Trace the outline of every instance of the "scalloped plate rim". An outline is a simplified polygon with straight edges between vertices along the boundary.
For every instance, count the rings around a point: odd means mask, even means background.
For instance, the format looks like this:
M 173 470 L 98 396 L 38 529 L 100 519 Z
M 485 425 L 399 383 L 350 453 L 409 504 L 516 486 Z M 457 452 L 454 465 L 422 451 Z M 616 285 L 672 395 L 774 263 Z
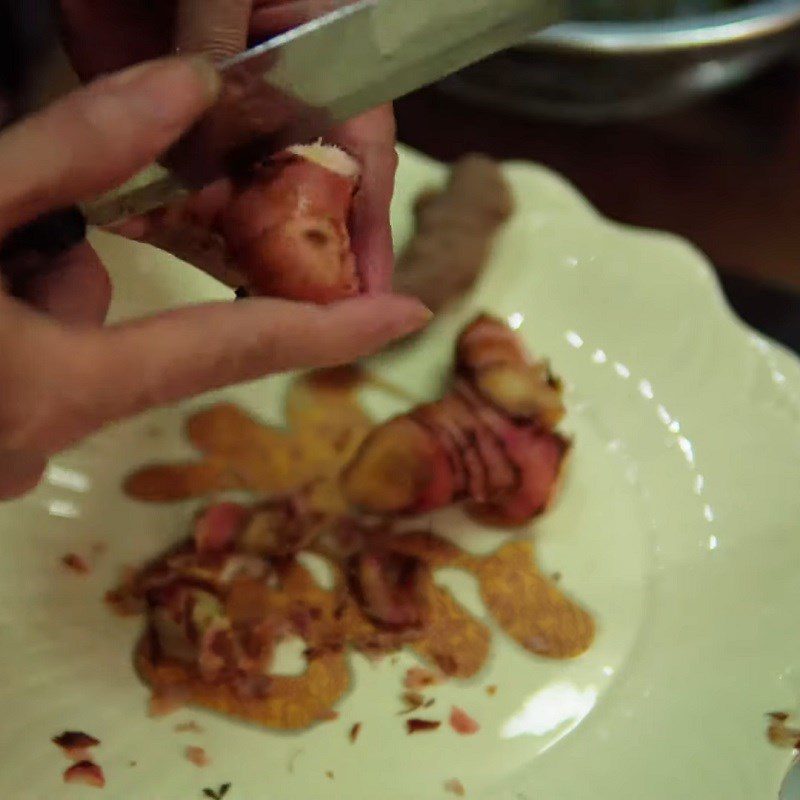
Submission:
M 783 604 L 799 602 L 785 558 L 790 547 L 799 549 L 777 504 L 793 509 L 779 469 L 764 461 L 763 470 L 751 477 L 764 499 L 743 508 L 767 535 L 757 541 L 729 514 L 734 505 L 721 485 L 730 480 L 735 487 L 747 476 L 740 465 L 712 450 L 731 437 L 736 444 L 774 446 L 778 466 L 791 463 L 793 447 L 800 453 L 800 361 L 786 349 L 749 328 L 731 308 L 707 259 L 692 245 L 670 234 L 629 227 L 605 218 L 560 175 L 523 161 L 505 165 L 523 207 L 497 246 L 497 265 L 476 290 L 474 297 L 454 307 L 414 349 L 403 348 L 375 359 L 376 367 L 395 376 L 418 376 L 421 385 L 431 386 L 458 322 L 486 297 L 505 313 L 514 308 L 514 292 L 501 284 L 504 270 L 511 270 L 511 289 L 535 287 L 525 302 L 522 329 L 530 339 L 547 341 L 544 353 L 557 353 L 555 369 L 576 377 L 569 423 L 579 429 L 587 447 L 560 507 L 542 523 L 537 536 L 548 566 L 566 564 L 577 578 L 569 586 L 580 597 L 584 590 L 597 600 L 597 613 L 605 630 L 589 666 L 580 662 L 549 671 L 529 698 L 540 716 L 546 699 L 552 708 L 566 705 L 574 716 L 544 735 L 526 704 L 514 713 L 499 712 L 472 699 L 499 735 L 481 741 L 446 740 L 447 768 L 473 770 L 476 789 L 468 794 L 485 800 L 528 800 L 543 791 L 558 792 L 559 800 L 583 800 L 584 780 L 591 780 L 597 800 L 719 796 L 725 791 L 732 800 L 775 797 L 787 757 L 763 742 L 763 719 L 758 715 L 780 705 L 800 705 L 800 680 L 789 657 L 779 670 L 778 635 L 786 635 L 788 623 L 779 613 Z M 125 423 L 56 460 L 65 470 L 88 466 L 87 473 L 102 488 L 82 494 L 83 490 L 49 484 L 19 503 L 0 508 L 0 528 L 13 522 L 26 536 L 10 534 L 9 548 L 19 563 L 0 560 L 0 639 L 25 649 L 22 655 L 48 662 L 52 681 L 70 665 L 51 662 L 64 644 L 18 629 L 20 612 L 11 589 L 15 572 L 23 573 L 46 598 L 30 619 L 33 633 L 54 635 L 53 600 L 59 598 L 59 613 L 70 636 L 90 650 L 95 645 L 85 619 L 99 626 L 107 624 L 94 605 L 85 606 L 85 591 L 60 574 L 50 579 L 46 569 L 63 546 L 59 528 L 85 538 L 81 517 L 70 517 L 69 501 L 82 513 L 81 502 L 97 503 L 91 512 L 104 521 L 104 513 L 155 519 L 154 527 L 175 536 L 180 530 L 188 505 L 144 511 L 115 495 L 111 478 L 97 473 L 98 464 L 111 473 L 119 446 L 131 445 L 145 431 L 146 418 Z M 683 373 L 650 386 L 648 356 L 640 358 L 634 346 L 630 360 L 601 347 L 571 327 L 567 302 L 581 302 L 581 290 L 631 286 L 661 325 L 669 318 L 659 318 L 659 280 L 685 281 L 666 285 L 677 293 L 689 287 L 693 305 L 674 327 L 642 340 L 666 362 L 680 356 Z M 753 571 L 761 593 L 740 608 L 761 626 L 750 639 L 771 654 L 750 656 L 764 681 L 727 709 L 732 729 L 710 744 L 701 737 L 722 735 L 722 720 L 694 718 L 712 697 L 727 697 L 743 685 L 737 661 L 720 675 L 702 663 L 691 670 L 698 652 L 677 658 L 659 640 L 670 636 L 696 637 L 695 649 L 716 646 L 720 659 L 724 641 L 731 637 L 731 652 L 743 646 L 733 629 L 716 630 L 725 602 L 739 602 L 739 582 Z M 94 242 L 111 259 L 119 259 L 115 277 L 122 289 L 115 302 L 115 317 L 127 317 L 138 305 L 132 300 L 132 274 L 144 293 L 140 305 L 155 305 L 190 292 L 198 301 L 227 297 L 230 294 L 210 279 L 147 248 L 95 233 Z M 47 674 L 21 676 L 10 660 L 0 661 L 0 698 L 18 702 L 6 720 L 25 718 L 25 736 L 14 736 L 12 762 L 18 767 L 0 780 L 0 788 L 15 789 L 21 800 L 61 797 L 60 762 L 43 731 L 57 732 L 42 710 L 10 695 L 4 676 L 17 686 L 45 685 Z M 209 749 L 227 772 L 198 771 L 180 761 L 180 746 L 189 743 L 171 733 L 171 723 L 154 723 L 142 717 L 138 735 L 161 732 L 158 742 L 168 743 L 170 775 L 157 771 L 164 800 L 191 796 L 203 786 L 233 780 L 232 800 L 273 797 L 228 773 L 233 762 L 225 754 L 226 731 L 235 738 L 245 760 L 257 758 L 263 741 L 257 732 L 232 731 L 226 721 L 208 718 Z M 343 749 L 337 735 L 319 733 L 283 738 L 282 742 L 310 742 L 338 758 L 336 784 L 322 774 L 292 776 L 307 797 L 338 797 L 345 790 L 356 800 L 364 777 L 347 771 L 351 750 Z M 116 652 L 104 675 L 86 678 L 90 686 L 107 687 L 112 701 L 107 708 L 86 710 L 85 725 L 112 725 L 117 703 L 134 715 L 146 692 L 125 671 L 125 652 Z M 393 212 L 399 241 L 408 231 L 410 198 L 424 183 L 436 182 L 446 173 L 439 163 L 401 147 L 398 199 Z M 131 787 L 146 791 L 147 768 L 134 768 L 125 763 L 126 747 L 136 749 L 137 738 L 112 738 L 98 751 L 98 761 L 108 761 L 109 782 L 103 797 L 130 796 Z M 601 485 L 630 499 L 618 522 L 628 532 L 617 542 L 604 532 L 599 543 L 585 541 L 585 531 L 570 529 L 583 512 L 595 523 L 604 501 L 585 493 Z M 635 260 L 644 252 L 675 259 L 641 278 L 631 278 L 630 265 L 602 252 L 605 245 Z M 707 373 L 716 390 L 738 386 L 738 377 L 745 396 L 727 404 L 724 398 L 697 397 L 687 404 L 680 380 L 702 388 Z M 244 386 L 230 392 L 245 403 L 277 403 L 284 379 Z M 667 700 L 655 666 L 660 653 L 689 692 L 707 692 Z M 601 576 L 590 586 L 591 566 L 583 551 L 612 546 L 621 558 L 618 575 L 609 563 L 597 564 Z M 620 333 L 590 303 L 574 312 L 613 343 Z M 526 663 L 506 647 L 490 666 L 518 677 L 525 675 Z M 29 797 L 18 792 L 23 768 L 42 763 L 39 785 Z M 428 781 L 389 800 L 443 796 L 441 784 Z M 434 774 L 430 755 L 399 739 L 396 747 L 418 759 L 420 774 Z M 344 713 L 363 713 L 369 697 L 386 698 L 366 688 L 346 700 Z M 155 412 L 152 424 L 172 429 L 163 436 L 176 438 L 175 426 L 183 411 Z M 522 282 L 518 258 L 532 252 L 542 269 L 531 274 L 530 285 Z M 709 330 L 726 343 L 714 354 L 702 337 L 695 337 L 707 319 L 716 324 Z M 630 614 L 631 630 L 619 630 L 612 613 L 621 612 L 625 603 L 641 602 Z M 611 673 L 596 680 L 587 677 L 594 661 L 608 655 Z M 543 320 L 540 288 L 562 294 Z M 720 438 L 696 424 L 714 420 L 717 407 L 723 416 Z M 662 391 L 671 401 L 657 406 L 667 433 L 654 425 L 649 404 L 659 403 Z M 602 760 L 628 759 L 623 783 Z M 733 422 L 749 419 L 748 411 L 762 412 L 761 425 L 732 429 Z M 581 249 L 580 264 L 555 268 L 555 260 Z M 705 598 L 707 609 L 688 604 L 704 597 L 704 581 L 724 593 Z M 663 531 L 686 515 L 685 529 L 673 541 Z M 137 551 L 137 542 L 116 542 L 116 559 Z M 135 626 L 106 627 L 120 641 L 133 635 Z M 582 272 L 596 246 L 602 269 Z M 652 542 L 636 527 L 653 515 Z M 630 727 L 643 708 L 652 729 Z M 371 676 L 362 663 L 355 670 L 377 686 L 386 676 Z M 670 726 L 693 720 L 699 737 Z M 68 691 L 56 695 L 58 704 L 76 711 Z M 89 579 L 93 604 L 102 586 L 100 577 Z M 623 330 L 627 321 L 638 321 L 631 309 L 620 306 Z M 775 572 L 774 596 L 768 596 L 765 576 Z M 723 768 L 713 757 L 722 750 L 730 763 Z M 744 564 L 734 555 L 742 548 L 753 564 Z M 592 470 L 609 469 L 605 485 Z M 628 554 L 629 545 L 641 542 L 641 554 Z M 71 790 L 64 797 L 100 796 Z M 712 463 L 714 469 L 701 475 L 700 464 Z M 528 237 L 543 232 L 530 251 Z M 476 766 L 490 752 L 494 763 Z M 208 397 L 189 403 L 188 409 L 208 402 Z M 442 690 L 453 703 L 462 695 Z M 53 532 L 36 523 L 49 518 Z M 156 756 L 142 743 L 143 758 Z M 623 351 L 632 338 L 615 341 Z M 531 667 L 533 673 L 545 675 L 544 666 Z M 672 398 L 680 410 L 670 417 Z M 0 741 L 10 741 L 0 725 Z M 677 594 L 675 582 L 686 582 Z M 671 756 L 658 757 L 669 746 Z

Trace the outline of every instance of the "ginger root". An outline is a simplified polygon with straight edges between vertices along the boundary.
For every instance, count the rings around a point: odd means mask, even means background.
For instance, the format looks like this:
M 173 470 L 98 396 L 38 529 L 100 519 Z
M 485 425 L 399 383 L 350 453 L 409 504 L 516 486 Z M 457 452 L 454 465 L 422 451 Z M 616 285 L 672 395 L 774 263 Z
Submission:
M 456 377 L 449 392 L 439 401 L 422 405 L 372 431 L 342 475 L 343 488 L 349 501 L 361 510 L 375 514 L 421 513 L 466 500 L 475 515 L 499 525 L 521 525 L 543 512 L 553 500 L 570 443 L 553 430 L 564 414 L 560 383 L 551 376 L 547 366 L 530 360 L 517 336 L 499 320 L 482 315 L 463 331 L 457 344 Z
M 358 294 L 360 284 L 348 229 L 348 222 L 360 172 L 358 163 L 341 149 L 330 145 L 315 144 L 290 147 L 256 168 L 249 183 L 237 194 L 221 216 L 220 229 L 233 258 L 248 281 L 247 289 L 259 294 L 324 304 Z
M 483 155 L 466 155 L 453 165 L 447 185 L 442 189 L 425 192 L 418 199 L 416 205 L 416 232 L 398 259 L 395 274 L 395 290 L 418 297 L 435 313 L 467 292 L 479 278 L 487 262 L 496 234 L 513 212 L 514 203 L 511 190 L 499 164 Z
M 255 166 L 235 183 L 219 182 L 170 205 L 155 210 L 119 228 L 122 233 L 156 246 L 202 269 L 230 287 L 249 293 L 324 304 L 355 295 L 362 289 L 348 227 L 354 198 L 360 182 L 360 164 L 336 145 L 317 144 L 292 146 Z

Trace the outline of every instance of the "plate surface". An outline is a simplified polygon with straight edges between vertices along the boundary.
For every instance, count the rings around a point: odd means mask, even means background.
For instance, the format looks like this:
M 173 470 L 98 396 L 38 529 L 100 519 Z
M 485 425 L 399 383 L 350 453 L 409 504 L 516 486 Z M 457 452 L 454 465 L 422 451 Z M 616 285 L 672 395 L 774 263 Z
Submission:
M 341 718 L 300 735 L 277 735 L 192 709 L 157 721 L 144 715 L 147 692 L 132 672 L 129 656 L 142 620 L 119 620 L 101 602 L 123 565 L 141 562 L 183 534 L 195 504 L 141 505 L 125 498 L 119 488 L 123 475 L 144 462 L 190 456 L 180 428 L 187 411 L 221 397 L 239 402 L 266 419 L 279 420 L 286 377 L 253 383 L 142 417 L 105 431 L 54 462 L 42 487 L 22 501 L 0 506 L 0 709 L 0 795 L 23 800 L 96 797 L 165 800 L 199 799 L 203 787 L 232 782 L 229 800 L 445 799 L 444 781 L 458 777 L 471 797 L 495 800 L 614 800 L 719 798 L 753 800 L 774 798 L 788 757 L 764 741 L 764 711 L 798 705 L 800 685 L 795 615 L 800 603 L 800 368 L 791 356 L 743 327 L 731 314 L 704 259 L 687 244 L 666 235 L 624 228 L 605 221 L 560 178 L 531 165 L 507 165 L 520 209 L 503 234 L 484 279 L 470 298 L 432 326 L 418 343 L 375 359 L 375 371 L 425 397 L 434 396 L 447 372 L 455 332 L 479 309 L 505 316 L 566 380 L 569 412 L 565 427 L 578 441 L 569 477 L 557 508 L 532 529 L 540 563 L 563 576 L 561 585 L 597 616 L 598 640 L 587 654 L 572 662 L 548 662 L 521 651 L 495 628 L 491 661 L 475 681 L 439 687 L 431 716 L 445 717 L 452 703 L 463 707 L 483 725 L 479 735 L 463 739 L 448 729 L 408 738 L 397 715 L 401 677 L 412 656 L 374 666 L 354 656 L 355 688 L 340 706 Z M 210 278 L 150 248 L 99 234 L 94 240 L 115 278 L 114 318 L 121 319 L 182 302 L 230 296 Z M 62 784 L 64 761 L 49 738 L 65 729 L 85 730 L 103 740 L 95 755 L 107 773 L 105 792 Z M 413 196 L 443 176 L 445 168 L 406 151 L 402 155 L 394 217 L 398 243 L 409 235 Z M 502 535 L 481 530 L 454 511 L 433 518 L 435 526 L 477 550 L 498 546 Z M 57 562 L 66 551 L 87 553 L 97 541 L 108 544 L 89 576 L 77 577 Z M 474 586 L 444 577 L 467 607 L 484 617 Z M 181 756 L 187 743 L 205 747 L 213 763 L 201 771 Z M 173 725 L 191 718 L 203 724 L 203 734 L 176 734 Z M 384 397 L 367 398 L 377 416 L 396 412 Z M 351 746 L 346 734 L 355 721 L 364 724 L 359 741 Z

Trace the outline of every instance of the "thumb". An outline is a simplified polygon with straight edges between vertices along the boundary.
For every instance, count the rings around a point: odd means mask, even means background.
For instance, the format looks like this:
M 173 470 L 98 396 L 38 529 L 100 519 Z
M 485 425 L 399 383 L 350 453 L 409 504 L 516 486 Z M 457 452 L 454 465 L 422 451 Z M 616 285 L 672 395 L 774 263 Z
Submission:
M 422 327 L 432 315 L 418 300 L 396 295 L 363 296 L 324 307 L 265 298 L 184 308 L 103 330 L 84 330 L 73 333 L 70 359 L 80 370 L 72 373 L 71 383 L 79 387 L 86 406 L 77 436 L 81 436 L 107 422 L 212 389 L 291 369 L 328 366 L 353 362 Z M 47 443 L 59 449 L 70 442 Z
M 219 78 L 213 67 L 202 59 L 171 58 L 143 64 L 102 79 L 61 99 L 41 112 L 17 123 L 0 136 L 0 235 L 52 209 L 73 204 L 113 188 L 152 162 L 186 130 L 213 102 L 219 90 Z

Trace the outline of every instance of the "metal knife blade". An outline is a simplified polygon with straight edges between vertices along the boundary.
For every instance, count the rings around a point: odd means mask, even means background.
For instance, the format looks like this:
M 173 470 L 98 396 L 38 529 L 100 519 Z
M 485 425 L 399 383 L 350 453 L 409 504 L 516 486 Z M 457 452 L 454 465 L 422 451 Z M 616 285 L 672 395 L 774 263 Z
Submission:
M 222 96 L 212 112 L 185 136 L 166 157 L 172 176 L 159 175 L 151 182 L 119 190 L 83 207 L 90 224 L 107 224 L 127 215 L 140 213 L 166 203 L 188 187 L 198 188 L 232 171 L 256 155 L 275 151 L 286 145 L 324 135 L 331 126 L 434 81 L 526 38 L 529 34 L 563 18 L 567 4 L 560 0 L 345 0 L 332 0 L 332 12 L 228 60 L 220 66 L 223 82 Z

